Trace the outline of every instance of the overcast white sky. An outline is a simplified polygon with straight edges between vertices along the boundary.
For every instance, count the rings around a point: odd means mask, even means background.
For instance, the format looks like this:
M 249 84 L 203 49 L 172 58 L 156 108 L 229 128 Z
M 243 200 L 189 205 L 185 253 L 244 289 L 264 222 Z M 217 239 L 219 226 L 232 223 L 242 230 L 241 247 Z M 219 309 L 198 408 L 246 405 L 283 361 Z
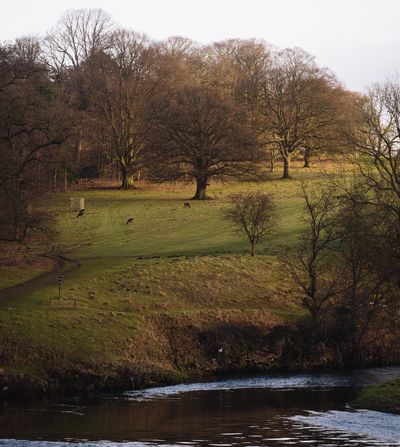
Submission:
M 41 35 L 54 26 L 65 10 L 72 8 L 101 8 L 112 14 L 113 18 L 122 25 L 143 32 L 156 39 L 161 39 L 174 35 L 181 35 L 203 43 L 235 37 L 244 38 L 261 38 L 279 47 L 299 46 L 314 55 L 320 65 L 329 67 L 349 89 L 362 90 L 374 82 L 380 82 L 400 72 L 400 0 L 186 0 L 0 0 L 0 40 L 12 40 L 16 37 L 30 34 Z

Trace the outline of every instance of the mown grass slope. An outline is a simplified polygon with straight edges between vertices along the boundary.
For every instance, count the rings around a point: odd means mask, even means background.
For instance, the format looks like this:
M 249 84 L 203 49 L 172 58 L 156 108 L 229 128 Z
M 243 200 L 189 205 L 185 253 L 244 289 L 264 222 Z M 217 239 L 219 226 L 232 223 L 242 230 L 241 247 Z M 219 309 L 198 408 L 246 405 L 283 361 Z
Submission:
M 168 191 L 157 189 L 150 192 L 146 189 L 146 185 L 141 185 L 139 190 L 123 192 L 118 190 L 100 191 L 88 191 L 56 196 L 52 198 L 52 208 L 57 215 L 60 236 L 56 243 L 57 250 L 68 251 L 73 257 L 80 258 L 96 257 L 197 255 L 247 251 L 247 241 L 236 234 L 228 223 L 223 219 L 222 212 L 227 205 L 229 194 L 243 190 L 271 192 L 275 195 L 279 216 L 279 222 L 276 233 L 264 243 L 262 249 L 264 253 L 276 254 L 280 248 L 293 242 L 301 226 L 302 203 L 299 197 L 299 182 L 290 180 L 285 184 L 279 181 L 262 184 L 256 183 L 229 184 L 212 188 L 214 200 L 192 202 L 191 209 L 183 208 L 183 201 L 192 193 L 188 187 L 177 186 Z M 86 210 L 84 218 L 76 218 L 76 213 L 69 210 L 69 197 L 81 195 L 85 196 Z M 134 217 L 134 225 L 126 225 L 128 217 Z

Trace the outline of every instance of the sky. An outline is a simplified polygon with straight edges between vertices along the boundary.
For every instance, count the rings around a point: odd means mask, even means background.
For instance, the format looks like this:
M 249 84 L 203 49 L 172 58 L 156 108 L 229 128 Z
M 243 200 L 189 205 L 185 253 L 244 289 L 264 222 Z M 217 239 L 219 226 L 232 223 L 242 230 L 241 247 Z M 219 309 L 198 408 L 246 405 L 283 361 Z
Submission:
M 116 22 L 125 27 L 148 34 L 152 38 L 159 40 L 172 36 L 184 36 L 201 43 L 208 43 L 229 38 L 256 38 L 281 48 L 298 46 L 315 56 L 319 65 L 330 68 L 348 89 L 362 91 L 375 82 L 383 82 L 400 74 L 400 27 L 397 20 L 400 15 L 400 0 L 185 0 L 20 0 L 16 1 L 0 0 L 0 41 L 10 41 L 24 35 L 43 35 L 53 27 L 66 10 L 77 8 L 100 8 L 110 13 Z

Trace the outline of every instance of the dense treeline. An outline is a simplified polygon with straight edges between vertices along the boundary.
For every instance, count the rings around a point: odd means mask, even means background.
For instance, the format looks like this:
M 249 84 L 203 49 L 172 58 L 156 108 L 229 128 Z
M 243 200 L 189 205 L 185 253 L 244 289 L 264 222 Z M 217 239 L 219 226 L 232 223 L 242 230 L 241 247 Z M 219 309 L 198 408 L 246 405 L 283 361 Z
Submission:
M 62 151 L 67 148 L 67 140 L 73 129 L 73 121 L 70 110 L 62 92 L 51 80 L 46 66 L 40 58 L 41 52 L 39 43 L 33 39 L 19 39 L 12 45 L 6 45 L 0 48 L 0 149 L 1 153 L 0 174 L 0 202 L 2 223 L 11 225 L 12 230 L 8 237 L 17 241 L 23 238 L 29 226 L 39 223 L 30 206 L 32 197 L 53 187 L 52 181 L 57 173 L 61 160 L 65 160 L 67 153 Z
M 346 150 L 352 145 L 346 137 L 354 118 L 355 96 L 344 90 L 330 72 L 317 66 L 313 58 L 301 49 L 276 50 L 262 41 L 229 40 L 204 47 L 184 38 L 174 37 L 162 42 L 151 41 L 147 36 L 116 26 L 103 10 L 71 10 L 64 15 L 54 29 L 42 38 L 23 38 L 0 46 L 0 80 L 1 216 L 2 224 L 12 225 L 11 239 L 22 239 L 28 227 L 38 225 L 38 220 L 30 210 L 31 197 L 41 192 L 67 188 L 68 183 L 80 177 L 93 178 L 105 172 L 118 170 L 122 189 L 131 188 L 135 179 L 145 177 L 158 181 L 182 178 L 197 183 L 194 199 L 204 199 L 210 178 L 232 176 L 254 176 L 259 166 L 268 165 L 272 171 L 278 158 L 284 162 L 283 178 L 290 177 L 290 160 L 294 153 L 302 153 L 306 167 L 312 156 Z

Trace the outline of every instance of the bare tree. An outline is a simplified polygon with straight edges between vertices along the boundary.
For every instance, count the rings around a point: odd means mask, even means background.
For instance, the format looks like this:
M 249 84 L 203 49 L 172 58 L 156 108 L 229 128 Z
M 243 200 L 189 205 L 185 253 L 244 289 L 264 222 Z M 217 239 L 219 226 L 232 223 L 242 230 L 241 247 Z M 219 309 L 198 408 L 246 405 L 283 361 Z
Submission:
M 300 149 L 304 157 L 304 168 L 310 167 L 312 158 L 320 158 L 327 155 L 331 156 L 342 155 L 348 153 L 354 153 L 354 145 L 348 140 L 348 135 L 358 118 L 356 106 L 358 98 L 356 94 L 345 90 L 340 86 L 336 85 L 325 85 L 325 92 L 320 92 L 323 97 L 320 99 L 330 104 L 326 112 L 331 114 L 331 118 L 322 126 L 317 131 L 313 132 L 307 137 L 304 138 L 304 146 Z
M 53 78 L 60 80 L 65 76 L 70 68 L 75 69 L 79 69 L 83 63 L 97 54 L 106 50 L 110 47 L 112 40 L 113 23 L 109 14 L 100 9 L 71 9 L 66 12 L 59 21 L 57 25 L 44 39 L 44 45 L 45 59 L 51 68 Z
M 67 171 L 69 167 L 75 171 L 81 162 L 82 154 L 84 149 L 93 146 L 104 151 L 105 146 L 104 142 L 99 140 L 99 124 L 88 114 L 90 106 L 88 86 L 86 77 L 87 73 L 87 64 L 110 48 L 112 42 L 114 26 L 110 15 L 101 9 L 72 9 L 65 12 L 57 24 L 44 38 L 42 42 L 42 59 L 47 66 L 52 80 L 59 85 L 67 102 L 75 109 L 76 119 L 76 127 L 73 138 L 70 138 L 70 144 L 74 149 L 65 156 L 61 168 L 64 172 L 64 180 L 68 177 Z M 58 166 L 54 165 L 54 173 L 58 171 Z M 97 138 L 92 138 L 94 133 Z M 96 132 L 92 131 L 96 127 Z
M 310 193 L 302 184 L 302 190 L 305 203 L 307 229 L 303 232 L 299 246 L 295 248 L 293 252 L 288 252 L 283 258 L 284 265 L 295 285 L 300 288 L 303 305 L 309 312 L 315 328 L 319 325 L 329 304 L 336 292 L 337 281 L 330 260 L 332 243 L 339 238 L 334 224 L 335 212 L 338 206 L 338 199 L 334 192 L 328 188 L 317 193 Z
M 275 207 L 271 196 L 263 193 L 244 193 L 231 196 L 231 205 L 224 213 L 225 218 L 233 224 L 239 232 L 246 235 L 251 245 L 251 256 L 255 256 L 255 248 L 262 238 L 271 233 L 275 229 L 276 220 Z
M 382 334 L 386 331 L 391 320 L 397 313 L 390 315 L 399 306 L 398 287 L 395 280 L 396 265 L 392 258 L 392 251 L 384 237 L 385 227 L 382 223 L 382 216 L 376 213 L 376 208 L 369 200 L 368 186 L 358 178 L 356 183 L 352 184 L 349 188 L 341 191 L 340 207 L 336 216 L 336 226 L 339 237 L 336 252 L 338 265 L 337 269 L 340 287 L 336 305 L 340 310 L 343 338 L 347 338 L 348 357 L 355 358 L 362 353 L 371 336 L 371 331 Z
M 234 98 L 247 106 L 251 123 L 254 123 L 261 91 L 268 70 L 271 64 L 271 49 L 265 42 L 253 39 L 246 40 L 236 39 L 231 39 L 224 41 L 215 43 L 205 50 L 207 55 L 206 57 L 213 85 L 221 88 L 224 93 Z
M 86 67 L 85 78 L 90 100 L 94 107 L 94 116 L 100 123 L 103 130 L 102 137 L 110 155 L 116 158 L 120 167 L 122 178 L 121 189 L 133 188 L 133 175 L 143 167 L 143 160 L 146 140 L 150 127 L 149 123 L 146 119 L 148 107 L 157 90 L 158 78 L 155 72 L 155 50 L 148 38 L 144 35 L 123 30 L 119 30 L 114 33 L 111 46 L 108 51 L 90 59 Z
M 209 69 L 211 79 L 210 83 L 219 87 L 227 95 L 232 97 L 246 108 L 249 124 L 255 132 L 259 146 L 266 152 L 266 157 L 270 167 L 270 172 L 274 171 L 275 162 L 279 154 L 279 150 L 275 142 L 271 143 L 271 135 L 266 131 L 261 113 L 260 115 L 263 88 L 273 65 L 273 52 L 270 46 L 263 41 L 252 39 L 247 40 L 235 39 L 230 39 L 225 41 L 215 43 L 207 50 Z
M 400 261 L 400 83 L 396 81 L 389 81 L 382 85 L 377 85 L 371 88 L 367 96 L 359 101 L 360 107 L 359 111 L 360 117 L 356 124 L 354 132 L 351 136 L 351 142 L 356 146 L 359 156 L 355 161 L 370 190 L 369 201 L 375 205 L 376 209 L 382 216 L 382 224 L 386 225 L 386 237 L 392 250 L 396 251 L 396 257 Z
M 231 100 L 221 95 L 217 89 L 194 87 L 184 89 L 172 98 L 161 97 L 153 105 L 151 115 L 155 130 L 153 135 L 151 164 L 150 169 L 155 177 L 162 180 L 172 180 L 180 178 L 196 180 L 196 192 L 193 199 L 198 200 L 203 200 L 207 197 L 206 192 L 209 180 L 214 177 L 243 175 L 251 173 L 258 155 L 253 135 L 246 124 L 246 114 Z
M 177 36 L 173 36 L 158 44 L 157 65 L 157 72 L 159 77 L 163 82 L 164 95 L 173 95 L 183 88 L 191 87 L 204 84 L 208 69 L 205 59 L 204 48 L 189 39 Z
M 377 194 L 377 198 L 382 200 L 385 205 L 392 207 L 392 200 L 400 203 L 400 181 L 399 177 L 400 157 L 400 84 L 396 82 L 388 82 L 382 85 L 377 85 L 370 90 L 368 95 L 361 104 L 361 120 L 357 128 L 354 141 L 360 154 L 368 157 L 368 164 L 358 163 L 362 173 Z
M 307 143 L 323 139 L 327 129 L 335 123 L 334 117 L 337 112 L 331 99 L 332 86 L 334 79 L 322 70 L 318 68 L 311 56 L 302 50 L 297 48 L 280 51 L 274 59 L 274 64 L 268 72 L 262 91 L 258 108 L 262 118 L 259 122 L 259 126 L 266 135 L 270 143 L 276 145 L 284 162 L 283 178 L 289 178 L 291 157 L 293 153 L 301 148 L 307 147 Z

